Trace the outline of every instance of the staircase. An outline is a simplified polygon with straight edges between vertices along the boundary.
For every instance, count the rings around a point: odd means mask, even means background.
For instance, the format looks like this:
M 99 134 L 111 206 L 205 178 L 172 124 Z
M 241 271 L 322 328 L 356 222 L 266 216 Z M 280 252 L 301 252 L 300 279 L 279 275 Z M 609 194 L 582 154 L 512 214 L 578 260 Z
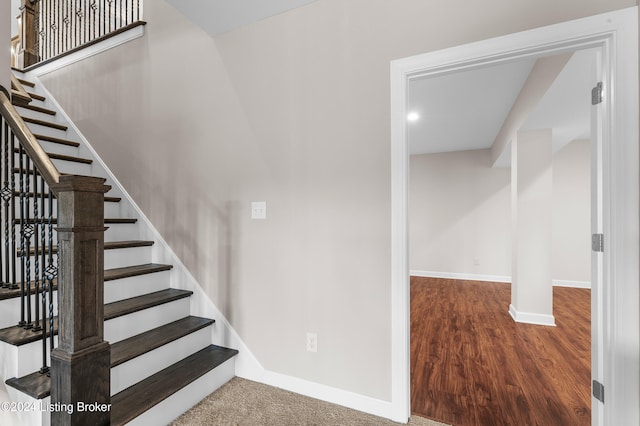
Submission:
M 233 377 L 235 372 L 234 358 L 238 351 L 213 344 L 215 331 L 215 320 L 191 315 L 192 291 L 172 287 L 173 265 L 153 262 L 159 256 L 154 248 L 157 241 L 143 239 L 153 234 L 139 218 L 134 207 L 109 179 L 108 174 L 73 129 L 55 110 L 55 104 L 45 97 L 46 93 L 20 73 L 14 72 L 32 100 L 29 105 L 15 107 L 60 172 L 66 174 L 106 177 L 113 188 L 104 196 L 105 208 L 104 280 L 104 339 L 111 344 L 111 424 L 166 424 Z M 0 289 L 0 373 L 6 380 L 7 388 L 12 401 L 31 407 L 47 406 L 49 400 L 50 378 L 40 372 L 42 353 L 40 335 L 16 326 L 19 315 L 19 290 Z M 21 424 L 49 425 L 49 413 L 38 409 L 18 412 Z

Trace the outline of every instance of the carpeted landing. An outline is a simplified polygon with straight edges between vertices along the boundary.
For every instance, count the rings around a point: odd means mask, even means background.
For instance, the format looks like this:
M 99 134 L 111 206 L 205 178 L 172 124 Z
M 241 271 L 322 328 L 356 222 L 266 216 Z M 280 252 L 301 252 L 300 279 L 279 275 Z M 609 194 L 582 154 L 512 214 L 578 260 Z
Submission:
M 285 426 L 313 425 L 322 426 L 386 426 L 395 426 L 399 424 L 389 420 L 280 389 L 239 378 L 235 378 L 210 395 L 173 422 L 171 426 L 268 426 L 272 425 Z M 445 424 L 412 415 L 409 422 L 409 426 L 441 426 Z

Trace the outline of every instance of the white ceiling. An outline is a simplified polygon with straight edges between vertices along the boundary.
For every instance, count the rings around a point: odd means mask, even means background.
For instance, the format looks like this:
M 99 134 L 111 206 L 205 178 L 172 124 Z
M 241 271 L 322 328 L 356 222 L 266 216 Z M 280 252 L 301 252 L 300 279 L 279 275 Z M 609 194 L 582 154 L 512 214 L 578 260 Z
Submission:
M 480 69 L 413 81 L 409 82 L 409 110 L 418 112 L 421 119 L 408 123 L 409 148 L 412 155 L 419 154 L 490 148 L 536 60 L 529 59 Z M 595 55 L 594 51 L 578 51 L 572 57 L 524 123 L 522 130 L 553 128 L 554 152 L 572 140 L 590 137 L 590 92 L 595 80 L 592 73 Z M 508 148 L 495 166 L 509 166 L 510 160 Z
M 408 133 L 410 154 L 423 154 L 489 148 L 493 143 L 505 119 L 535 63 L 534 58 L 529 60 L 507 63 L 465 72 L 457 72 L 440 76 L 410 81 L 408 86 L 409 94 L 409 111 L 418 113 L 419 117 L 417 121 L 408 123 Z
M 211 36 L 215 36 L 283 12 L 311 3 L 317 0 L 166 0 L 193 22 L 202 28 Z

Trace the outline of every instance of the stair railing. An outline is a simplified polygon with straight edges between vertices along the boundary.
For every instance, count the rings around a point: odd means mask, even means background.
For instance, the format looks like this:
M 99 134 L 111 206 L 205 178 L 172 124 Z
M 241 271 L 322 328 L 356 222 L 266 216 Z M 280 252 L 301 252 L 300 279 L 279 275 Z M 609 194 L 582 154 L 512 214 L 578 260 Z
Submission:
M 22 0 L 20 20 L 21 30 L 21 44 L 22 50 L 18 57 L 22 59 L 21 67 L 26 68 L 32 65 L 52 59 L 136 25 L 142 23 L 142 0 Z
M 0 267 L 1 286 L 5 288 L 19 290 L 20 314 L 18 325 L 35 333 L 40 333 L 43 347 L 41 373 L 49 373 L 49 354 L 54 346 L 54 290 L 56 285 L 57 263 L 53 256 L 54 250 L 53 216 L 54 194 L 49 188 L 59 183 L 60 174 L 19 115 L 5 93 L 0 93 L 1 124 L 0 147 L 0 195 L 2 199 L 2 219 L 0 223 L 0 233 L 3 239 L 0 249 L 2 260 Z
M 104 254 L 104 193 L 109 189 L 102 178 L 61 174 L 18 113 L 4 88 L 0 87 L 0 196 L 2 200 L 0 211 L 0 233 L 3 239 L 0 249 L 2 286 L 18 290 L 20 295 L 20 318 L 17 324 L 31 332 L 40 334 L 43 349 L 41 373 L 51 375 L 51 404 L 110 404 L 110 346 L 104 339 Z M 109 424 L 109 411 L 52 410 L 51 424 Z M 57 320 L 54 310 L 54 290 L 57 283 Z M 54 349 L 54 336 L 58 333 L 58 347 Z M 53 231 L 56 223 L 57 239 Z

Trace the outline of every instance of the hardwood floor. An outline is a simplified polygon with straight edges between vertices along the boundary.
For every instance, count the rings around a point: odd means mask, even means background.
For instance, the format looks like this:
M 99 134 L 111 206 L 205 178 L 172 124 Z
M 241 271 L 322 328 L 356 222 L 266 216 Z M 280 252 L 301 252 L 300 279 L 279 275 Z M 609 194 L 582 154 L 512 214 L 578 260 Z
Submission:
M 510 298 L 510 284 L 411 277 L 411 393 L 412 413 L 459 426 L 486 425 L 527 425 L 562 426 L 591 424 L 590 368 L 590 290 L 554 287 L 554 314 L 557 327 L 538 326 L 514 322 L 508 313 Z

